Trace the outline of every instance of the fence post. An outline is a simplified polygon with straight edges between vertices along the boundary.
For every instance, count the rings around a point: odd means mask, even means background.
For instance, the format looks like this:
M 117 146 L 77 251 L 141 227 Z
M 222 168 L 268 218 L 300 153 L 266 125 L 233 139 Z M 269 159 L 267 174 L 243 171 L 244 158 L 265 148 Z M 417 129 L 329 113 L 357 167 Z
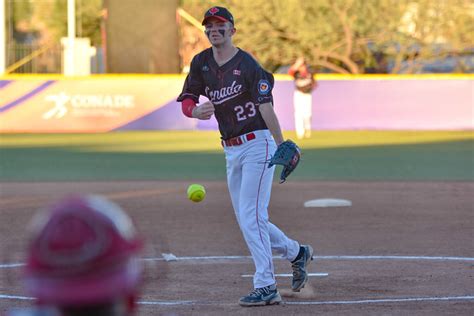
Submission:
M 75 40 L 76 34 L 75 11 L 75 0 L 67 0 L 67 22 L 68 34 L 66 43 L 67 43 L 65 47 L 68 48 L 64 51 L 66 52 L 65 61 L 63 72 L 66 76 L 70 76 L 75 74 Z
M 6 20 L 6 15 L 5 4 L 6 6 L 5 0 L 0 0 L 0 75 L 1 75 L 5 74 L 6 62 L 6 26 L 5 28 Z

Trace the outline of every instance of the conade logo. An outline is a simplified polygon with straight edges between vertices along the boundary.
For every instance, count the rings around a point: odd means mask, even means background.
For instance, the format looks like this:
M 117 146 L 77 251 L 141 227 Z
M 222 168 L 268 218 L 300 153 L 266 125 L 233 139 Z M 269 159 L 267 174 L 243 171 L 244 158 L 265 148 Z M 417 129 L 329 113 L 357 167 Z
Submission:
M 60 93 L 55 95 L 46 95 L 45 100 L 54 104 L 54 107 L 50 109 L 43 114 L 43 119 L 60 118 L 64 117 L 71 109 L 77 112 L 82 111 L 87 111 L 88 114 L 92 115 L 100 113 L 105 113 L 122 109 L 129 109 L 135 107 L 135 99 L 134 95 L 85 95 L 81 94 L 69 95 L 64 92 Z

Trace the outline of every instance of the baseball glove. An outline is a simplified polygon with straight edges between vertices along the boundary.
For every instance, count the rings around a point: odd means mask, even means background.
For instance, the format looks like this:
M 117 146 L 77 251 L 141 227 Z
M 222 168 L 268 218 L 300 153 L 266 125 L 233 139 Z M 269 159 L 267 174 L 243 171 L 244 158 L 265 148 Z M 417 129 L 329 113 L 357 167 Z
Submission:
M 279 145 L 275 153 L 269 162 L 268 169 L 274 165 L 282 165 L 283 169 L 280 176 L 280 184 L 286 181 L 286 179 L 294 170 L 297 166 L 300 160 L 301 154 L 299 147 L 291 140 L 287 140 Z

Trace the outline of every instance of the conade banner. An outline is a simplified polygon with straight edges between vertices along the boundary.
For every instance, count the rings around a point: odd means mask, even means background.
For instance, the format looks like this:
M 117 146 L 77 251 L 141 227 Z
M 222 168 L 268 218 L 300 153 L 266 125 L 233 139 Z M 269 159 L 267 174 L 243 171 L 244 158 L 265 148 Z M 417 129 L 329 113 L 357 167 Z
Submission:
M 58 76 L 16 76 L 0 78 L 0 132 L 59 133 L 79 132 L 84 133 L 117 131 L 122 130 L 199 130 L 218 129 L 216 120 L 201 121 L 185 117 L 181 111 L 181 104 L 175 101 L 181 91 L 185 75 L 161 75 L 151 76 L 121 75 L 117 76 L 101 76 L 70 79 Z M 417 76 L 413 77 L 379 76 L 333 76 L 317 75 L 318 87 L 313 93 L 312 127 L 316 130 L 358 130 L 362 129 L 395 130 L 458 130 L 473 129 L 474 83 L 472 76 Z M 294 84 L 289 76 L 277 75 L 273 92 L 275 109 L 283 130 L 294 130 L 294 107 L 293 102 Z M 207 100 L 201 96 L 201 101 Z

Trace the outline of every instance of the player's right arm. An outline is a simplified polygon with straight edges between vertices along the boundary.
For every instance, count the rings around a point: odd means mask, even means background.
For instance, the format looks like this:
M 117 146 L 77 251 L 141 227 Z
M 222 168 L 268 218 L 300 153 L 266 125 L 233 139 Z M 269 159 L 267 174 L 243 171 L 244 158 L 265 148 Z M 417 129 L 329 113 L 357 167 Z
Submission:
M 301 57 L 300 56 L 290 68 L 289 67 L 288 74 L 294 77 L 296 72 L 297 72 L 300 67 L 304 65 L 304 58 Z
M 195 105 L 199 102 L 199 96 L 204 94 L 204 81 L 202 77 L 201 66 L 199 55 L 196 55 L 191 62 L 190 71 L 186 78 L 182 92 L 176 101 L 182 102 L 182 111 L 187 117 L 205 120 L 210 119 L 214 112 L 214 107 L 211 102 L 206 102 L 199 106 Z

